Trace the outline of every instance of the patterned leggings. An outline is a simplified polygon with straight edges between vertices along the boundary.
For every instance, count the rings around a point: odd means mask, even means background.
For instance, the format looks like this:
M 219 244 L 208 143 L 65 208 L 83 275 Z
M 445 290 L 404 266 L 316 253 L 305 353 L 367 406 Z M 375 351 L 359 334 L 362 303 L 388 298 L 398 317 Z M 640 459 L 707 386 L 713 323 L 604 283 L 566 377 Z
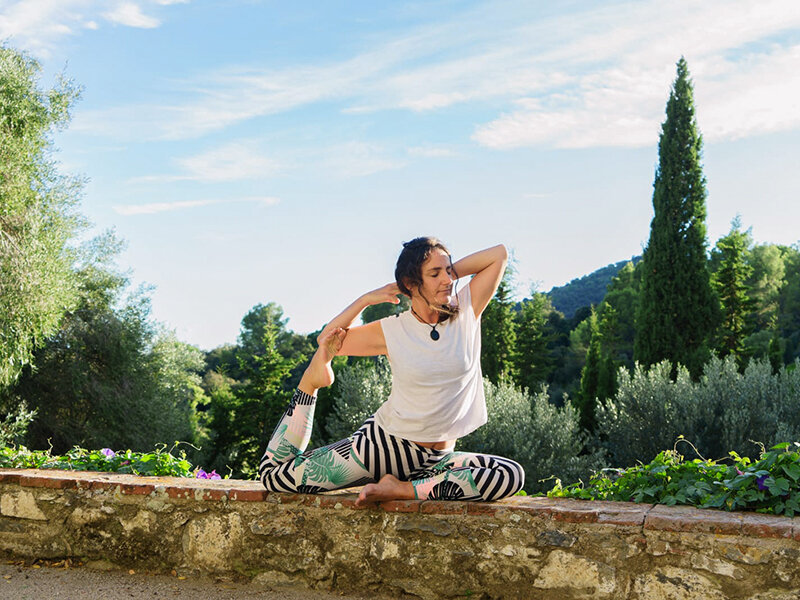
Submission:
M 259 467 L 260 479 L 269 491 L 315 493 L 375 482 L 388 473 L 404 481 L 411 481 L 418 499 L 489 501 L 508 497 L 521 489 L 524 483 L 524 472 L 520 465 L 511 460 L 495 456 L 426 448 L 414 442 L 393 436 L 382 429 L 371 417 L 350 437 L 321 448 L 305 451 L 310 439 L 316 398 L 296 389 L 287 411 L 273 433 Z

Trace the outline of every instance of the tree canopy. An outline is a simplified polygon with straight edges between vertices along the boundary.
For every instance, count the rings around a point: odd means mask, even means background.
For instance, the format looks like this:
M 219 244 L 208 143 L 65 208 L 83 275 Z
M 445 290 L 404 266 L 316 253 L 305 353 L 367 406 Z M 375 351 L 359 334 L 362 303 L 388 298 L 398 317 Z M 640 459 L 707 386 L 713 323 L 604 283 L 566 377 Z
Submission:
M 39 87 L 40 65 L 34 60 L 10 48 L 0 45 L 0 387 L 10 384 L 31 360 L 35 349 L 56 331 L 64 312 L 74 306 L 78 296 L 77 283 L 72 272 L 73 254 L 68 243 L 82 222 L 76 211 L 82 188 L 80 180 L 60 175 L 51 156 L 52 147 L 50 134 L 68 122 L 70 108 L 78 95 L 78 89 L 62 77 L 53 89 L 43 90 Z

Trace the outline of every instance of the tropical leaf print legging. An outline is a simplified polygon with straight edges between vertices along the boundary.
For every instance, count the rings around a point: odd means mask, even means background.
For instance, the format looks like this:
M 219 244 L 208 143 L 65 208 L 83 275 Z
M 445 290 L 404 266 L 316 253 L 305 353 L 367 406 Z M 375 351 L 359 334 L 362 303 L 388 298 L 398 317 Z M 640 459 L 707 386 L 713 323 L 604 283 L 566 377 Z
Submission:
M 273 433 L 259 467 L 261 481 L 269 491 L 315 493 L 376 482 L 387 472 L 404 481 L 412 481 L 417 499 L 485 501 L 497 500 L 514 494 L 524 485 L 524 472 L 520 465 L 511 460 L 496 456 L 431 449 L 387 433 L 370 416 L 352 436 L 321 448 L 305 451 L 310 439 L 316 398 L 297 389 L 287 410 Z

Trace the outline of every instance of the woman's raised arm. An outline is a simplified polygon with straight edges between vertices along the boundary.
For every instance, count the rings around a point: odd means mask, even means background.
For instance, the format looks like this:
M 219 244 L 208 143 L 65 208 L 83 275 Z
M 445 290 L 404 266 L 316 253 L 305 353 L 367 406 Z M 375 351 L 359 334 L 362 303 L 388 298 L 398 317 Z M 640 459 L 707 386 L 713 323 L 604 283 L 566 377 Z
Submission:
M 471 254 L 457 261 L 453 266 L 458 278 L 474 275 L 470 283 L 470 289 L 473 309 L 476 316 L 480 316 L 495 293 L 504 273 L 508 260 L 508 253 L 503 243 Z
M 367 324 L 353 327 L 353 324 L 364 309 L 371 305 L 387 302 L 395 304 L 399 303 L 397 296 L 400 292 L 396 284 L 392 282 L 369 292 L 359 297 L 326 325 L 317 338 L 318 344 L 327 332 L 334 330 L 342 330 L 347 333 L 337 354 L 348 356 L 372 356 L 387 353 L 382 329 L 378 321 Z

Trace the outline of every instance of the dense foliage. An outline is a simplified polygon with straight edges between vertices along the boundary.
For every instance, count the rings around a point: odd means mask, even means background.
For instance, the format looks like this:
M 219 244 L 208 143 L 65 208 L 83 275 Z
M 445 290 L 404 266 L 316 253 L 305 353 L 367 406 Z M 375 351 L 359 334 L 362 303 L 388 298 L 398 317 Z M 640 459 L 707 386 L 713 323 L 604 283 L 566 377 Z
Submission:
M 701 164 L 702 138 L 697 128 L 693 103 L 693 89 L 685 60 L 681 58 L 677 66 L 677 75 L 668 100 L 658 148 L 659 161 L 655 177 L 653 199 L 654 212 L 648 244 L 644 251 L 641 267 L 642 271 L 635 343 L 635 359 L 648 366 L 666 359 L 675 364 L 684 364 L 696 377 L 711 353 L 710 342 L 717 324 L 717 299 L 711 287 L 707 265 L 706 214 L 706 183 Z
M 481 365 L 483 374 L 492 381 L 497 383 L 502 377 L 515 377 L 516 346 L 517 338 L 513 310 L 515 303 L 512 298 L 513 294 L 513 267 L 509 266 L 506 270 L 503 277 L 491 302 L 485 309 L 481 318 L 481 334 L 482 340 Z
M 712 261 L 718 265 L 712 277 L 712 281 L 719 299 L 722 313 L 716 346 L 721 356 L 735 355 L 742 365 L 744 361 L 744 339 L 751 325 L 746 320 L 753 307 L 749 297 L 747 281 L 754 268 L 746 261 L 746 255 L 749 244 L 749 234 L 740 230 L 740 222 L 736 218 L 730 232 L 719 240 L 712 252 Z
M 178 440 L 199 444 L 202 438 L 195 407 L 203 398 L 199 373 L 205 363 L 199 349 L 179 341 L 152 321 L 148 297 L 140 290 L 126 296 L 128 280 L 114 270 L 112 263 L 121 246 L 112 233 L 108 233 L 85 245 L 73 272 L 78 291 L 78 305 L 64 316 L 61 326 L 33 355 L 34 365 L 26 366 L 15 384 L 0 390 L 0 407 L 18 407 L 23 401 L 38 414 L 28 428 L 26 443 L 35 448 L 51 447 L 57 452 L 64 452 L 74 445 L 93 447 L 111 446 L 147 450 L 156 444 Z
M 255 475 L 268 438 L 286 407 L 314 348 L 309 336 L 301 336 L 287 330 L 282 308 L 273 303 L 255 305 L 243 318 L 241 331 L 237 345 L 211 353 L 208 361 L 216 365 L 206 375 L 204 381 L 209 401 L 204 408 L 211 437 L 203 456 L 203 461 L 216 469 L 231 469 L 236 476 L 251 477 Z
M 682 435 L 691 440 L 703 456 L 722 457 L 732 450 L 743 456 L 753 449 L 752 439 L 769 446 L 788 440 L 800 440 L 800 369 L 784 367 L 775 375 L 768 360 L 751 361 L 744 372 L 740 372 L 734 358 L 730 356 L 723 359 L 714 358 L 706 365 L 700 381 L 694 382 L 685 368 L 680 366 L 674 381 L 671 376 L 671 363 L 664 361 L 647 370 L 639 365 L 630 373 L 621 369 L 619 391 L 615 397 L 597 408 L 598 443 L 606 450 L 610 464 L 623 467 L 650 460 L 663 449 L 671 447 L 675 439 Z
M 81 190 L 80 181 L 59 174 L 52 159 L 51 133 L 69 121 L 69 110 L 79 91 L 63 78 L 51 90 L 40 90 L 38 86 L 40 67 L 36 61 L 0 44 L 0 388 L 15 380 L 23 366 L 31 362 L 34 350 L 56 331 L 66 309 L 74 305 L 76 298 L 76 286 L 71 270 L 73 256 L 68 243 L 82 222 L 75 209 Z
M 116 452 L 108 448 L 97 450 L 89 450 L 76 446 L 62 455 L 56 455 L 49 451 L 31 451 L 24 447 L 0 447 L 0 468 L 29 468 L 97 471 L 152 476 L 203 477 L 204 471 L 195 467 L 187 460 L 185 452 L 175 446 L 168 451 L 165 446 L 161 446 L 150 452 L 134 452 L 130 450 Z
M 755 461 L 731 451 L 732 464 L 725 465 L 713 460 L 697 458 L 688 462 L 674 450 L 660 452 L 650 463 L 625 469 L 605 469 L 592 476 L 587 484 L 577 483 L 562 487 L 560 482 L 548 493 L 548 497 L 567 497 L 585 499 L 627 501 L 673 505 L 678 504 L 729 510 L 753 510 L 764 513 L 784 514 L 790 517 L 800 513 L 800 444 L 783 443 L 774 446 Z
M 555 286 L 547 293 L 554 308 L 568 318 L 572 317 L 578 309 L 591 305 L 598 305 L 604 298 L 612 279 L 618 275 L 619 271 L 629 263 L 638 264 L 642 256 L 634 256 L 629 260 L 625 260 L 610 264 L 578 278 L 573 279 L 563 286 Z

